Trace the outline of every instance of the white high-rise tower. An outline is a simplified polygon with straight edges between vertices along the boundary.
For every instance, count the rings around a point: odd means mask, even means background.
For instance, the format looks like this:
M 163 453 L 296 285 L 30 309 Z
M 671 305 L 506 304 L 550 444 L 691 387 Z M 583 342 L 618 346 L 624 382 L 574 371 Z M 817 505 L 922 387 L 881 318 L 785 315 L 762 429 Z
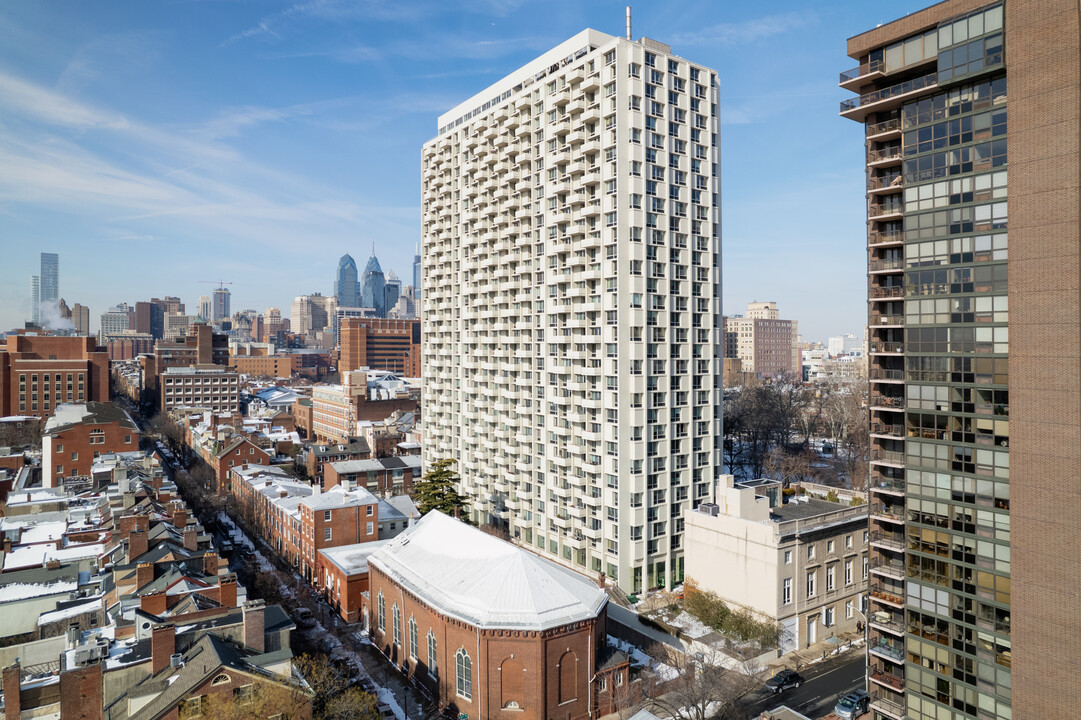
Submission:
M 715 71 L 673 55 L 669 47 L 646 38 L 636 42 L 587 29 L 440 117 L 437 136 L 423 147 L 424 358 L 426 461 L 455 457 L 476 520 L 503 524 L 519 542 L 584 572 L 604 572 L 628 592 L 675 583 L 683 578 L 683 516 L 697 503 L 710 498 L 720 469 L 721 345 L 719 202 L 718 89 Z

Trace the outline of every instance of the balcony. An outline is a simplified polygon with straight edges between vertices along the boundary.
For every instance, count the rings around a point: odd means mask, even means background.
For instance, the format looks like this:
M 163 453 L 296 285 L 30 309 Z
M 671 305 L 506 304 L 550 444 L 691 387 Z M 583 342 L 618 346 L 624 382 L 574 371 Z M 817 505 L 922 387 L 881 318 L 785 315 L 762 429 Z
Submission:
M 888 396 L 875 394 L 871 396 L 870 401 L 871 407 L 876 408 L 882 408 L 903 410 L 905 405 L 904 397 L 895 396 Z
M 882 204 L 870 204 L 868 211 L 868 218 L 878 221 L 882 221 L 902 218 L 904 213 L 904 207 L 902 202 L 893 202 Z
M 869 668 L 868 674 L 871 680 L 897 692 L 904 692 L 904 679 L 898 675 L 875 666 Z
M 904 354 L 904 343 L 900 342 L 871 342 L 869 345 L 869 351 L 873 354 Z
M 903 425 L 899 424 L 872 423 L 870 429 L 870 435 L 878 435 L 896 438 L 901 438 L 905 437 L 905 430 Z M 872 379 L 904 379 L 887 377 L 879 378 L 874 377 L 874 373 L 892 374 L 893 373 L 901 374 L 904 371 L 896 370 L 888 370 L 872 368 Z
M 871 452 L 871 462 L 876 463 L 885 464 L 903 467 L 905 463 L 905 456 L 903 452 L 891 451 L 873 448 Z
M 903 616 L 899 613 L 895 613 L 884 611 L 878 611 L 867 614 L 868 620 L 872 627 L 897 635 L 902 636 L 905 634 L 906 630 L 900 619 Z
M 885 68 L 884 62 L 880 60 L 872 62 L 864 63 L 859 66 L 840 73 L 839 80 L 839 87 L 855 92 L 863 85 L 872 80 L 883 76 Z
M 897 109 L 902 105 L 904 101 L 921 92 L 936 86 L 937 82 L 937 73 L 932 72 L 900 83 L 864 94 L 857 98 L 851 98 L 840 103 L 840 116 L 862 123 L 871 112 L 882 112 Z
M 899 173 L 874 177 L 868 182 L 868 191 L 876 191 L 881 190 L 891 192 L 899 192 L 903 190 L 903 174 Z
M 876 123 L 867 124 L 866 129 L 866 135 L 868 139 L 872 139 L 878 141 L 882 141 L 901 136 L 901 121 L 898 117 Z
M 897 326 L 903 326 L 906 322 L 903 314 L 885 314 L 875 313 L 870 316 L 870 324 L 874 327 Z M 904 378 L 895 378 L 899 380 Z
M 904 703 L 887 697 L 883 694 L 875 692 L 871 694 L 871 699 L 870 708 L 874 711 L 899 720 L 906 718 L 906 711 Z M 903 696 L 897 698 L 903 700 Z
M 903 512 L 903 507 L 885 503 L 872 503 L 869 509 L 869 515 L 873 518 L 899 524 L 904 524 L 905 520 Z
M 897 662 L 903 662 L 904 657 L 904 653 L 903 649 L 894 646 L 880 639 L 879 642 L 869 645 L 869 651 L 873 654 Z
M 879 603 L 899 609 L 905 608 L 905 602 L 900 590 L 895 593 L 892 593 L 885 589 L 877 588 L 872 587 L 869 593 L 870 598 Z
M 889 577 L 902 582 L 905 578 L 904 564 L 898 562 L 892 562 L 884 560 L 876 560 L 871 563 L 871 572 L 883 576 Z
M 906 490 L 904 480 L 884 476 L 873 473 L 869 480 L 868 489 L 873 492 L 880 492 L 893 495 L 903 495 Z
M 899 245 L 903 243 L 904 239 L 904 232 L 899 230 L 891 231 L 876 231 L 869 232 L 868 239 L 869 246 L 876 246 Z
M 902 271 L 906 265 L 902 258 L 891 258 L 885 259 L 877 258 L 869 261 L 869 271 L 873 273 L 878 272 L 895 272 Z
M 869 151 L 867 157 L 867 166 L 874 168 L 888 167 L 894 165 L 900 165 L 902 158 L 902 151 L 899 145 Z
M 890 286 L 874 286 L 869 289 L 869 298 L 873 300 L 888 299 L 899 299 L 904 297 L 904 287 L 901 285 L 894 285 Z

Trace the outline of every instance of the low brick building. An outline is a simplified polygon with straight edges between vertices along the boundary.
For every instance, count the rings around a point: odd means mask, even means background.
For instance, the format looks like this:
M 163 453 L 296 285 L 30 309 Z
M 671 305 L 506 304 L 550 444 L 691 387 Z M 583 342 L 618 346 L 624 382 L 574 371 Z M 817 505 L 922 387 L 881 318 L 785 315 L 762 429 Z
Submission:
M 42 440 L 42 482 L 44 487 L 55 487 L 59 478 L 66 477 L 90 476 L 93 465 L 101 456 L 112 453 L 131 452 L 139 449 L 140 430 L 127 412 L 111 403 L 90 402 L 83 404 L 65 404 L 57 407 L 55 414 L 45 424 Z
M 25 415 L 48 418 L 61 403 L 96 401 L 103 402 L 109 400 L 109 358 L 104 348 L 99 348 L 92 337 L 17 334 L 6 337 L 6 346 L 0 348 L 0 416 Z
M 433 510 L 408 530 L 369 556 L 369 600 L 365 620 L 369 623 L 372 641 L 397 667 L 423 685 L 442 707 L 469 719 L 510 718 L 517 720 L 578 719 L 593 716 L 597 673 L 603 666 L 608 676 L 613 656 L 606 643 L 607 596 L 597 582 Z M 616 670 L 625 672 L 625 658 Z

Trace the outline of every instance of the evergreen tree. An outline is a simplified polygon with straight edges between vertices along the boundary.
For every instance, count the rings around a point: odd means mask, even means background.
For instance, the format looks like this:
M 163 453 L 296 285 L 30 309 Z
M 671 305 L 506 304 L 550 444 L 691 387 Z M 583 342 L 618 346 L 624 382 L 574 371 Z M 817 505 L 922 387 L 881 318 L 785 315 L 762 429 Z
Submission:
M 474 524 L 470 518 L 465 498 L 458 492 L 457 486 L 460 479 L 458 472 L 451 467 L 457 462 L 452 458 L 445 458 L 432 463 L 427 473 L 414 486 L 413 499 L 417 503 L 419 511 L 423 515 L 434 509 L 451 516 L 455 515 L 456 509 L 460 509 L 460 519 L 469 524 Z

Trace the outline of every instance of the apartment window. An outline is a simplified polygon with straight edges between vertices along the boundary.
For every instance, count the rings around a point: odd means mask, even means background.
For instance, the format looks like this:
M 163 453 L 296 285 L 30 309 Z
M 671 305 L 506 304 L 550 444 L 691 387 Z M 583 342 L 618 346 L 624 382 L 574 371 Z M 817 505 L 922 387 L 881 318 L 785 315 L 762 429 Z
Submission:
M 378 605 L 377 609 L 378 617 L 377 616 L 378 624 L 378 629 L 381 631 L 385 631 L 385 599 L 381 590 L 378 595 Z
M 466 699 L 471 699 L 472 676 L 471 667 L 471 660 L 467 652 L 463 649 L 459 649 L 456 654 L 456 691 L 458 695 Z
M 253 703 L 254 686 L 253 684 L 248 684 L 233 689 L 233 697 L 236 704 L 241 705 Z
M 828 607 L 823 609 L 823 625 L 826 627 L 830 627 L 834 625 L 834 607 Z
M 366 533 L 369 535 L 373 534 L 374 530 L 374 523 L 370 521 L 366 523 Z M 390 528 L 392 529 L 394 528 L 393 523 Z
M 829 592 L 833 591 L 835 588 L 835 567 L 831 566 L 826 569 L 826 591 Z
M 827 554 L 833 554 L 835 551 L 835 541 L 830 539 L 827 543 Z
M 328 541 L 328 542 L 332 540 L 332 528 L 324 528 L 324 541 Z
M 847 587 L 853 583 L 853 560 L 846 560 L 844 564 L 844 583 Z
M 409 647 L 410 659 L 417 660 L 419 656 L 418 647 L 417 624 L 414 617 L 412 615 L 409 620 Z
M 816 595 L 816 573 L 812 571 L 807 573 L 807 590 L 806 595 L 809 599 Z
M 792 550 L 785 550 L 783 556 L 784 560 L 784 564 L 791 564 L 792 560 Z
M 786 605 L 792 603 L 792 578 L 784 578 L 782 585 L 782 604 Z
M 845 536 L 845 547 L 850 549 L 851 547 L 852 549 L 852 536 L 853 535 L 849 534 Z
M 401 614 L 396 602 L 392 606 L 392 634 L 394 646 L 395 645 L 401 646 Z
M 807 560 L 811 560 L 815 559 L 815 547 L 813 544 L 808 546 L 807 551 Z
M 845 615 L 846 619 L 852 619 L 854 612 L 854 606 L 852 601 L 848 600 L 845 604 Z
M 437 677 L 438 672 L 437 655 L 437 641 L 432 630 L 430 628 L 427 634 L 427 667 L 429 674 L 433 677 Z
M 862 559 L 863 563 L 863 579 L 866 580 L 868 576 L 869 562 L 868 558 L 865 555 Z
M 326 509 L 323 513 L 323 520 L 326 521 L 330 521 L 331 519 L 331 511 Z

